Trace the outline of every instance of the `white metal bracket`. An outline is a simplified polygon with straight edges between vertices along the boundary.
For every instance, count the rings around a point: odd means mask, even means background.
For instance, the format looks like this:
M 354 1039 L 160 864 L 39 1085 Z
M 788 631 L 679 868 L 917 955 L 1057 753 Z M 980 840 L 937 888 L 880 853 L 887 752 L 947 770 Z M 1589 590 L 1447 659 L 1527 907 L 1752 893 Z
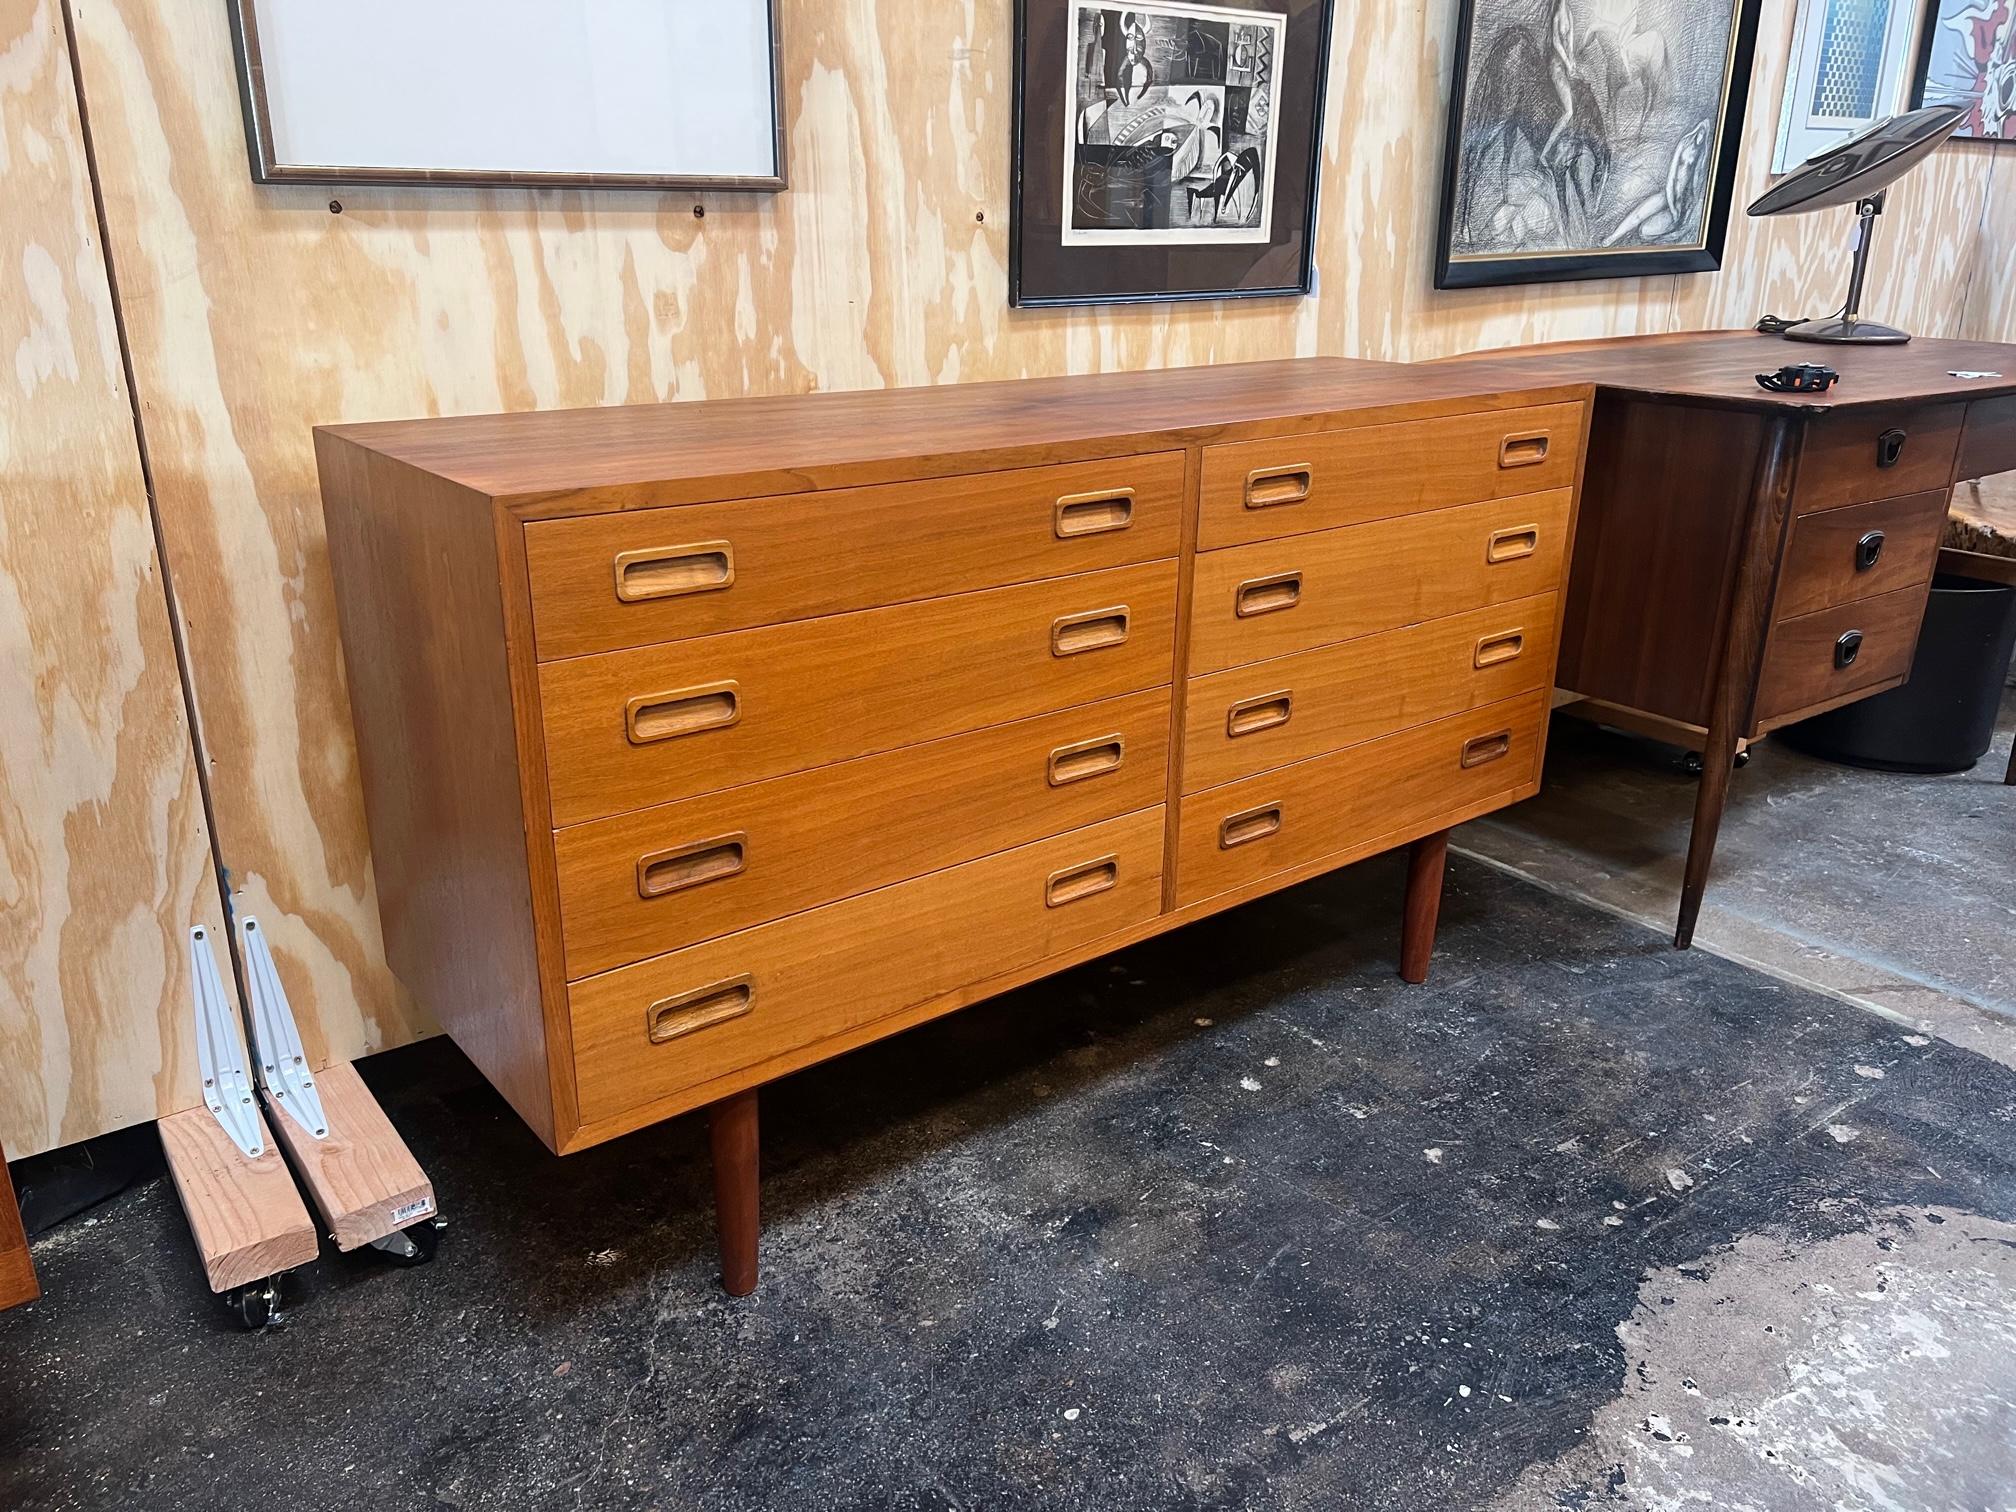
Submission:
M 255 918 L 245 917 L 240 924 L 244 971 L 250 1000 L 251 1022 L 260 1068 L 260 1079 L 271 1102 L 317 1140 L 326 1138 L 330 1129 L 291 1010 L 267 942 Z
M 197 1026 L 198 1051 L 205 1104 L 242 1153 L 253 1160 L 264 1154 L 265 1147 L 240 1033 L 238 1015 L 224 992 L 207 928 L 199 925 L 190 929 L 191 982 Z

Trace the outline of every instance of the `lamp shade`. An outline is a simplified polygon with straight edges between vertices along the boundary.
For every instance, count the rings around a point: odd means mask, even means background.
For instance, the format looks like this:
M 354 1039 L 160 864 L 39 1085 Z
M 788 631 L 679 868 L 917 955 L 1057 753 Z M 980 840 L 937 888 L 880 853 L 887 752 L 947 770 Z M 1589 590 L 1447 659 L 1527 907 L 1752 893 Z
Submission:
M 1945 105 L 1914 110 L 1878 121 L 1866 130 L 1818 154 L 1780 180 L 1746 208 L 1750 216 L 1798 213 L 1851 204 L 1895 181 L 1946 139 L 1967 116 L 1965 106 Z

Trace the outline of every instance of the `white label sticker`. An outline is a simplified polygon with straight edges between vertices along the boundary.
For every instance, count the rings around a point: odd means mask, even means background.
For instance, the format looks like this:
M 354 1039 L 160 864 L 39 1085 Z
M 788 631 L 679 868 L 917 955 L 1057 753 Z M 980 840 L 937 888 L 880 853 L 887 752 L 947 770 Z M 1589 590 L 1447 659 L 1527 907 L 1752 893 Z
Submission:
M 426 1215 L 433 1211 L 433 1200 L 429 1197 L 424 1197 L 395 1208 L 391 1211 L 391 1221 L 396 1225 L 404 1225 L 415 1219 Z

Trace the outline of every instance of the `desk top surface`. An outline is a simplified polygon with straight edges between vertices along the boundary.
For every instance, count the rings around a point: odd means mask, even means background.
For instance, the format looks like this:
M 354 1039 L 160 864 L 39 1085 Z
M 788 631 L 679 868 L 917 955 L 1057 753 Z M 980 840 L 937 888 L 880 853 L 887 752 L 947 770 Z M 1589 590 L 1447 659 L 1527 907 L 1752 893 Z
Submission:
M 1448 365 L 1480 362 L 1496 374 L 1524 374 L 1534 381 L 1575 378 L 1618 390 L 1765 410 L 1792 409 L 1815 413 L 1863 404 L 1915 402 L 2016 392 L 2016 344 L 1917 338 L 1902 346 L 1862 346 L 1797 342 L 1748 330 L 1620 337 L 1466 354 Z M 1779 394 L 1759 388 L 1754 375 L 1793 363 L 1815 363 L 1835 368 L 1841 380 L 1825 394 Z M 1988 374 L 1982 377 L 1956 378 L 1955 372 Z

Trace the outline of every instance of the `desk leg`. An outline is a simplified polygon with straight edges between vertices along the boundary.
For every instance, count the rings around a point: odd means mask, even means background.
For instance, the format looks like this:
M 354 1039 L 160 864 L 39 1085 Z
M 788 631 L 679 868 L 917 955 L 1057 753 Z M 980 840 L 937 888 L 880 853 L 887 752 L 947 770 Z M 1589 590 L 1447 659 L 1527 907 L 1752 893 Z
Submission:
M 2011 757 L 2004 780 L 2004 785 L 2016 785 L 2016 740 L 2012 740 Z
M 1444 878 L 1449 832 L 1445 829 L 1420 838 L 1410 845 L 1404 907 L 1400 975 L 1409 984 L 1423 984 L 1427 979 L 1438 920 Z
M 722 1281 L 729 1295 L 744 1296 L 753 1290 L 757 1281 L 759 1226 L 759 1155 L 757 1090 L 751 1088 L 712 1105 L 709 1109 L 713 1175 Z
M 1761 445 L 1727 619 L 1716 664 L 1708 724 L 1674 943 L 1679 950 L 1690 947 L 1704 894 L 1737 749 L 1751 721 L 1767 635 L 1775 575 L 1791 510 L 1800 422 L 1781 412 L 1771 419 Z

